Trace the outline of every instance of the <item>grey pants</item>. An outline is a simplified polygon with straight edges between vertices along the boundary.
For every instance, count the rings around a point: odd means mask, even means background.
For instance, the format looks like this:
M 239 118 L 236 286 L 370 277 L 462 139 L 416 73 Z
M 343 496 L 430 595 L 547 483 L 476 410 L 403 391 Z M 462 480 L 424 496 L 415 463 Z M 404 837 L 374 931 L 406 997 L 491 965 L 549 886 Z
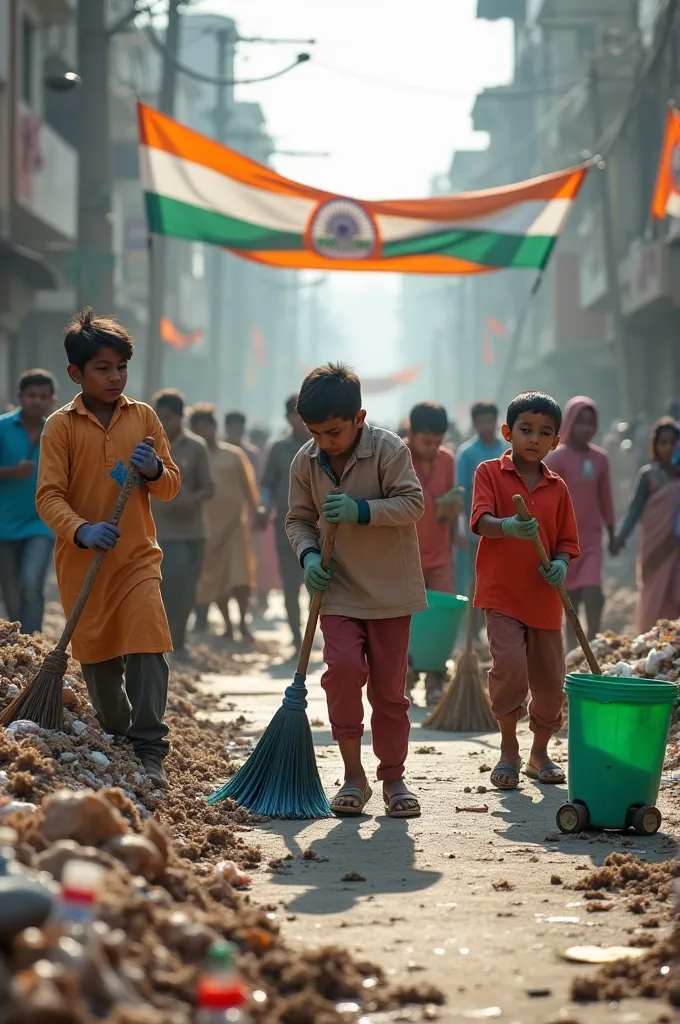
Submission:
M 22 632 L 27 634 L 42 630 L 45 581 L 53 557 L 54 537 L 36 536 L 18 541 L 0 541 L 0 585 L 9 621 L 20 620 Z
M 287 619 L 296 644 L 300 642 L 301 634 L 300 590 L 304 582 L 304 574 L 298 559 L 289 542 L 285 532 L 277 530 L 277 551 L 282 582 Z
M 163 757 L 169 752 L 168 727 L 164 721 L 167 700 L 169 671 L 165 655 L 146 653 L 129 655 L 97 663 L 82 664 L 83 674 L 94 710 L 104 731 L 128 738 L 139 758 L 153 752 Z
M 184 650 L 187 623 L 194 606 L 196 589 L 202 569 L 205 546 L 205 540 L 159 540 L 163 552 L 161 594 L 166 612 L 174 650 L 178 652 Z

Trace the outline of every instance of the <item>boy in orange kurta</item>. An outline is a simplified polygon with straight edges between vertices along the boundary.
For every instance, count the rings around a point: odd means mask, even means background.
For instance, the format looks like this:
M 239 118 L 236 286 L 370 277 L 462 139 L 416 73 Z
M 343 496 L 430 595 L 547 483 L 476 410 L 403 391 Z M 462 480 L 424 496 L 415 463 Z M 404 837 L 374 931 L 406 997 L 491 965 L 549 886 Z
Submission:
M 173 649 L 160 593 L 161 553 L 150 508 L 150 496 L 169 501 L 179 492 L 180 474 L 170 455 L 168 442 L 157 416 L 149 406 L 126 398 L 127 364 L 135 349 L 130 335 L 113 319 L 95 316 L 88 309 L 76 316 L 67 329 L 65 344 L 70 379 L 81 388 L 81 394 L 47 419 L 42 436 L 36 505 L 41 518 L 56 533 L 56 572 L 65 615 L 71 612 L 93 557 L 91 551 L 108 551 L 71 643 L 73 656 L 81 662 L 90 697 L 100 723 L 107 732 L 128 737 L 148 776 L 161 786 L 167 782 L 162 762 L 169 748 L 165 718 L 169 669 L 164 655 Z M 143 479 L 130 497 L 118 529 L 107 522 L 131 461 Z M 141 442 L 146 435 L 155 439 L 155 449 Z

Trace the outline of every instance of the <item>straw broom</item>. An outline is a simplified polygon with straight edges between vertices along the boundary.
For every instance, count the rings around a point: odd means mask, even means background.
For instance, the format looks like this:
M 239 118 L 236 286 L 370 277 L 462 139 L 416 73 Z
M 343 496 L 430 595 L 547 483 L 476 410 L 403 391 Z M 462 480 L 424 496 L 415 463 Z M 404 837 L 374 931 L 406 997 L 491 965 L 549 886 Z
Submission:
M 68 665 L 67 649 L 103 562 L 107 552 L 101 551 L 96 553 L 70 616 L 55 648 L 45 658 L 39 671 L 17 696 L 0 714 L 0 727 L 5 727 L 16 720 L 31 720 L 45 730 L 58 730 L 62 727 L 63 711 L 62 684 Z M 113 525 L 117 526 L 130 496 L 139 479 L 139 474 L 136 468 L 130 464 L 125 482 L 120 492 L 109 521 Z M 154 448 L 155 442 L 152 437 L 145 437 L 144 443 Z
M 457 732 L 488 732 L 497 730 L 497 723 L 491 711 L 489 697 L 480 674 L 478 659 L 474 649 L 472 594 L 470 594 L 465 649 L 457 661 L 455 675 L 438 704 L 424 721 L 423 726 L 437 730 Z
M 305 711 L 307 706 L 305 681 L 323 593 L 315 592 L 312 599 L 296 673 L 292 684 L 286 689 L 282 705 L 259 740 L 255 749 L 246 762 L 222 788 L 206 797 L 209 804 L 215 804 L 228 797 L 255 814 L 271 817 L 294 819 L 322 818 L 332 816 L 331 808 L 322 786 L 316 762 L 312 735 Z M 322 566 L 327 569 L 330 563 L 338 524 L 328 524 L 322 549 Z

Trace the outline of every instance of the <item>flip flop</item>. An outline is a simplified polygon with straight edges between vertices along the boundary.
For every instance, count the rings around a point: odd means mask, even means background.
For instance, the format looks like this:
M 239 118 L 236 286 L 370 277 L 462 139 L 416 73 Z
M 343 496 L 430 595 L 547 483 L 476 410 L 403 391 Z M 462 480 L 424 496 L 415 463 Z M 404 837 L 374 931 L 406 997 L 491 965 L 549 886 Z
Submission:
M 343 787 L 337 792 L 330 805 L 333 812 L 339 816 L 359 816 L 363 814 L 366 805 L 372 796 L 372 790 L 368 784 L 363 791 L 352 787 Z M 338 805 L 337 801 L 342 798 L 347 798 L 359 800 L 359 804 L 354 806 L 342 804 Z
M 522 765 L 521 758 L 518 762 L 514 763 L 506 761 L 499 761 L 491 773 L 490 780 L 493 786 L 501 790 L 511 790 L 517 788 L 519 784 L 519 771 Z M 508 777 L 515 780 L 509 784 L 497 781 L 500 776 Z
M 566 777 L 563 769 L 552 761 L 549 760 L 538 769 L 528 763 L 525 769 L 525 773 L 527 777 L 540 783 L 548 785 L 561 784 L 566 782 Z M 550 775 L 554 772 L 560 773 L 558 778 Z
M 412 818 L 421 816 L 421 810 L 418 798 L 408 790 L 394 794 L 388 798 L 383 794 L 385 808 L 389 817 L 396 818 Z M 395 805 L 406 800 L 410 800 L 415 802 L 418 807 L 408 809 L 394 810 Z

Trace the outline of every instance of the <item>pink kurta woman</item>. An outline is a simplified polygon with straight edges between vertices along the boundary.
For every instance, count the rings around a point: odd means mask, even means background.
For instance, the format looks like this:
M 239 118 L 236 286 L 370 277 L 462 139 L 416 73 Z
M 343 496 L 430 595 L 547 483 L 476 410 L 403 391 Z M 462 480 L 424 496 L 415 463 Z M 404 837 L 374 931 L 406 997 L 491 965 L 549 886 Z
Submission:
M 613 505 L 609 459 L 604 449 L 592 443 L 598 427 L 598 413 L 595 401 L 585 396 L 576 396 L 566 404 L 561 432 L 561 444 L 545 461 L 566 483 L 574 506 L 582 555 L 570 565 L 565 584 L 576 611 L 582 603 L 585 607 L 589 639 L 593 638 L 599 630 L 604 603 L 602 584 L 603 558 L 603 529 L 609 534 L 610 553 L 615 554 L 614 529 L 615 518 Z M 568 623 L 568 640 L 571 647 L 577 646 L 575 634 Z

